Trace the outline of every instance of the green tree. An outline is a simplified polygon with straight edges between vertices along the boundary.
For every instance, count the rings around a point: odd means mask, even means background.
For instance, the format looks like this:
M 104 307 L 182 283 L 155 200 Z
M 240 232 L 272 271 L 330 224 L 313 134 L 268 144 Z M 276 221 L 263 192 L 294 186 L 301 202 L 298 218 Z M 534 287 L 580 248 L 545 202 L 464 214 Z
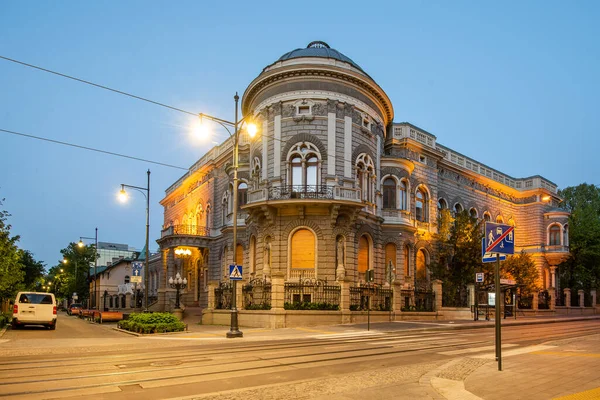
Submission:
M 29 250 L 19 250 L 20 262 L 22 265 L 24 274 L 23 285 L 23 289 L 28 290 L 35 290 L 39 285 L 42 281 L 45 271 L 45 265 L 41 262 L 34 259 L 33 255 Z
M 515 280 L 516 284 L 520 286 L 521 294 L 528 294 L 539 291 L 540 287 L 539 276 L 539 272 L 531 256 L 524 252 L 513 256 L 508 256 L 506 260 L 501 263 L 501 276 Z
M 64 271 L 62 279 L 63 292 L 69 299 L 73 293 L 77 293 L 79 302 L 83 301 L 89 297 L 89 287 L 88 283 L 89 271 L 89 266 L 94 260 L 96 253 L 94 246 L 88 246 L 80 247 L 75 243 L 71 242 L 67 247 L 61 250 L 63 257 L 62 267 L 58 266 L 52 268 L 62 268 Z
M 465 304 L 467 296 L 467 284 L 474 283 L 475 273 L 480 271 L 489 272 L 489 268 L 481 262 L 481 240 L 483 236 L 483 232 L 480 220 L 470 216 L 468 212 L 464 211 L 453 216 L 449 210 L 441 210 L 438 222 L 438 233 L 434 239 L 437 247 L 436 252 L 437 256 L 430 266 L 432 278 L 443 280 L 443 304 L 449 306 Z
M 10 231 L 11 225 L 6 222 L 10 214 L 6 211 L 0 209 L 0 300 L 11 299 L 16 295 L 19 286 L 22 282 L 24 277 L 24 273 L 20 262 L 19 251 L 17 244 L 20 236 L 11 236 Z M 0 206 L 2 206 L 4 199 L 0 200 Z
M 560 281 L 563 288 L 569 288 L 573 290 L 595 288 L 600 285 L 600 188 L 595 185 L 584 183 L 574 187 L 568 187 L 558 193 L 564 199 L 560 206 L 571 213 L 569 220 L 569 239 L 570 255 L 568 259 L 559 266 Z

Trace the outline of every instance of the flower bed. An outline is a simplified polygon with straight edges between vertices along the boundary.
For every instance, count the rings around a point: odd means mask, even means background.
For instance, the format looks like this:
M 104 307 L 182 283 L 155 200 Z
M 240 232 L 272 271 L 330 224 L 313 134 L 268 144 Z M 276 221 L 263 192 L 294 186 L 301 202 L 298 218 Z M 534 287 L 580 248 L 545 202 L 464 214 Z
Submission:
M 129 315 L 128 319 L 118 322 L 118 328 L 133 332 L 146 334 L 153 333 L 160 333 L 184 331 L 185 329 L 185 324 L 180 321 L 173 315 L 169 313 L 134 313 Z

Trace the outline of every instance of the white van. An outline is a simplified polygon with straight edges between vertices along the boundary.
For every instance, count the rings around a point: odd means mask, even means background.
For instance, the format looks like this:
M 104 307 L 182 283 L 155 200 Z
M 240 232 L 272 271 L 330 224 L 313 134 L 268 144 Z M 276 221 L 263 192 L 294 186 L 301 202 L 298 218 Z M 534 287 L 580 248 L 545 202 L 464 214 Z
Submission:
M 57 314 L 57 306 L 54 294 L 50 293 L 34 292 L 18 292 L 13 308 L 13 314 L 12 325 L 13 329 L 17 329 L 22 326 L 27 325 L 43 325 L 53 330 L 56 328 Z

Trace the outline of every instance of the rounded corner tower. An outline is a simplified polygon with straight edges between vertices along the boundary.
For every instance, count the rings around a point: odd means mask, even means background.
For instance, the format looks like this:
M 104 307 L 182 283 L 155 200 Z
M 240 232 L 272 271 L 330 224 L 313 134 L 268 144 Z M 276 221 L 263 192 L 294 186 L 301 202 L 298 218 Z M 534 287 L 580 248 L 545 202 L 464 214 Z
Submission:
M 330 101 L 353 106 L 359 113 L 366 114 L 371 121 L 380 127 L 384 135 L 394 116 L 392 103 L 382 88 L 353 60 L 322 41 L 313 41 L 305 48 L 299 48 L 283 54 L 279 59 L 267 66 L 263 70 L 249 85 L 244 93 L 242 101 L 242 113 L 256 115 L 276 103 L 287 104 L 302 100 L 310 100 L 314 102 Z

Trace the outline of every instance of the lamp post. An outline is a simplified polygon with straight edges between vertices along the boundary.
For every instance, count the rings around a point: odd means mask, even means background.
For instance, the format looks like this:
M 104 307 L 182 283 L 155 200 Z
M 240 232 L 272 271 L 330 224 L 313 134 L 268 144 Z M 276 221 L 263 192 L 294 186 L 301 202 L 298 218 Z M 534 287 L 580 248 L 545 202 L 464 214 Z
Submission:
M 237 91 L 234 97 L 235 107 L 235 121 L 233 122 L 221 119 L 205 114 L 198 114 L 202 123 L 202 118 L 206 118 L 219 124 L 225 128 L 234 142 L 233 153 L 233 168 L 234 172 L 233 185 L 233 213 L 232 217 L 233 221 L 233 262 L 235 265 L 237 258 L 237 223 L 238 195 L 238 159 L 240 127 L 245 120 L 245 117 L 238 121 L 238 105 L 239 97 Z M 244 333 L 239 330 L 238 319 L 238 312 L 236 304 L 237 286 L 237 281 L 233 279 L 232 291 L 231 312 L 230 331 L 227 332 L 226 337 L 231 338 L 242 337 Z M 257 131 L 255 124 L 247 124 L 247 131 L 250 137 L 254 137 Z M 233 135 L 228 126 L 234 129 Z
M 170 287 L 176 289 L 176 297 L 175 308 L 178 309 L 180 308 L 180 290 L 186 288 L 188 283 L 186 278 L 182 279 L 180 274 L 178 272 L 175 277 L 176 278 L 170 277 L 169 279 L 169 283 Z
M 147 188 L 124 184 L 121 184 L 120 198 L 122 202 L 127 200 L 127 195 L 125 189 L 127 187 L 136 190 L 140 192 L 145 196 L 146 200 L 146 231 L 145 246 L 146 250 L 145 255 L 144 278 L 144 312 L 148 312 L 148 287 L 149 265 L 149 216 L 150 194 L 150 171 L 148 168 L 147 175 Z
M 95 231 L 95 238 L 90 237 L 80 236 L 80 240 L 77 246 L 81 248 L 85 246 L 82 239 L 94 239 L 95 241 L 94 267 L 94 284 L 93 305 L 96 310 L 98 310 L 97 297 L 97 289 L 96 285 L 97 281 L 97 274 L 98 242 L 98 229 L 96 226 Z M 88 282 L 89 280 L 89 266 L 88 268 Z

